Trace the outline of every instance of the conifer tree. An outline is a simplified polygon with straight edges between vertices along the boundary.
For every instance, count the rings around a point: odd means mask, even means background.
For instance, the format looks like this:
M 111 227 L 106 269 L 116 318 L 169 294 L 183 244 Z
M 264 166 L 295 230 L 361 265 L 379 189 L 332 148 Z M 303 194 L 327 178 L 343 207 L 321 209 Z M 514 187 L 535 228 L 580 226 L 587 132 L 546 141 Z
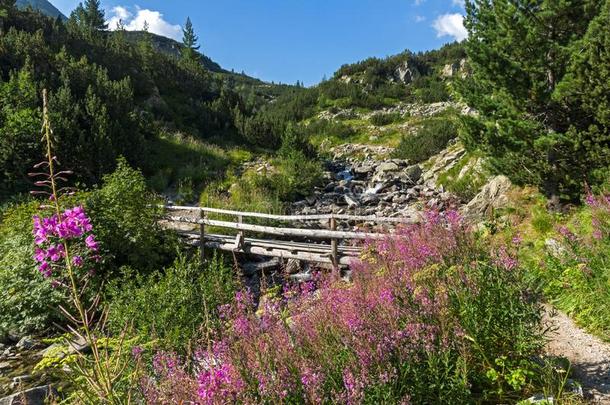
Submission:
M 108 29 L 108 25 L 105 21 L 105 13 L 101 8 L 99 0 L 85 0 L 85 3 L 80 3 L 70 15 L 69 25 L 78 27 L 82 31 L 90 33 Z
M 183 32 L 183 37 L 182 41 L 183 47 L 181 51 L 183 59 L 189 61 L 193 61 L 197 59 L 197 53 L 196 51 L 200 48 L 197 44 L 198 38 L 194 30 L 190 17 L 187 18 Z
M 583 157 L 573 154 L 583 144 L 568 133 L 573 129 L 576 110 L 554 98 L 555 91 L 564 77 L 577 41 L 582 38 L 592 18 L 596 15 L 598 0 L 572 0 L 566 1 L 544 0 L 537 2 L 525 0 L 467 0 L 465 25 L 470 35 L 466 45 L 472 75 L 459 86 L 459 92 L 465 101 L 479 111 L 479 116 L 464 118 L 463 138 L 467 147 L 481 149 L 489 154 L 492 162 L 498 170 L 509 175 L 517 183 L 537 184 L 550 198 L 574 198 L 591 173 L 579 163 Z
M 99 0 L 85 0 L 84 6 L 85 12 L 85 21 L 89 27 L 99 30 L 107 30 L 108 26 L 105 21 L 105 13 L 101 8 Z
M 4 33 L 4 22 L 9 16 L 10 10 L 11 12 L 15 5 L 15 0 L 0 0 L 0 35 Z

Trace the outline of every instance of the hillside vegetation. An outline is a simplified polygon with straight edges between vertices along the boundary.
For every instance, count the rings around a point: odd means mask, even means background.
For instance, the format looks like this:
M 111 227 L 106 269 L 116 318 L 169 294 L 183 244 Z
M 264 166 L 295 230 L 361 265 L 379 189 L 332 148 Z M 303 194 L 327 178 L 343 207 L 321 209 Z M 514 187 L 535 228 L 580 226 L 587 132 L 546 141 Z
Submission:
M 182 44 L 144 32 L 107 31 L 99 1 L 87 0 L 65 21 L 15 7 L 14 1 L 0 0 L 0 292 L 0 343 L 9 347 L 0 356 L 9 372 L 22 372 L 29 340 L 34 342 L 33 380 L 58 385 L 62 403 L 297 403 L 528 403 L 538 397 L 551 403 L 584 403 L 567 360 L 546 355 L 545 303 L 567 312 L 581 327 L 610 342 L 610 222 L 609 133 L 610 0 L 554 1 L 466 1 L 468 39 L 432 51 L 369 59 L 341 66 L 333 76 L 312 87 L 277 85 L 229 72 L 198 51 L 197 37 L 187 21 Z M 360 203 L 417 210 L 418 223 L 398 226 L 384 238 L 364 243 L 363 255 L 339 277 L 317 268 L 305 282 L 277 273 L 250 290 L 234 269 L 241 256 L 207 253 L 203 259 L 163 221 L 164 192 L 175 202 L 278 213 L 327 195 L 332 209 Z M 0 376 L 0 396 L 25 387 L 12 385 L 12 376 Z M 346 199 L 355 186 L 362 189 L 357 202 Z M 353 181 L 339 175 L 336 168 L 359 178 Z M 43 88 L 48 96 L 48 111 L 42 108 Z M 38 341 L 48 346 L 41 356 Z

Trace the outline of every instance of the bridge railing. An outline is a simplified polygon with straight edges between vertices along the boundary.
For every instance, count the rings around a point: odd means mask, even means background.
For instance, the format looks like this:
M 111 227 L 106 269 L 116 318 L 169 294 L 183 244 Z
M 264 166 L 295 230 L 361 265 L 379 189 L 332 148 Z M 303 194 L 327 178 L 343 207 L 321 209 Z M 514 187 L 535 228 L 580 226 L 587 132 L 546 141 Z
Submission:
M 353 256 L 357 256 L 360 250 L 358 248 L 339 246 L 339 241 L 352 240 L 375 240 L 384 238 L 388 236 L 380 233 L 345 231 L 337 230 L 337 220 L 344 220 L 360 222 L 387 223 L 414 223 L 414 218 L 362 216 L 339 214 L 290 215 L 280 215 L 252 212 L 246 212 L 206 207 L 174 206 L 164 206 L 165 209 L 174 213 L 166 216 L 169 221 L 199 225 L 200 252 L 203 259 L 206 246 L 218 249 L 277 257 L 288 258 L 325 263 L 330 263 L 335 269 L 344 264 L 348 264 Z M 309 229 L 251 224 L 244 222 L 245 218 L 261 218 L 278 221 L 287 222 L 328 221 L 328 229 Z M 261 234 L 312 239 L 325 239 L 330 241 L 329 245 L 322 245 L 318 243 L 310 243 L 245 238 L 246 231 Z M 233 241 L 229 236 L 206 233 L 206 226 L 230 229 L 237 231 Z M 218 220 L 209 218 L 209 214 L 221 214 L 235 217 L 235 221 Z M 190 213 L 190 216 L 174 214 L 181 211 Z M 193 217 L 192 213 L 199 213 Z

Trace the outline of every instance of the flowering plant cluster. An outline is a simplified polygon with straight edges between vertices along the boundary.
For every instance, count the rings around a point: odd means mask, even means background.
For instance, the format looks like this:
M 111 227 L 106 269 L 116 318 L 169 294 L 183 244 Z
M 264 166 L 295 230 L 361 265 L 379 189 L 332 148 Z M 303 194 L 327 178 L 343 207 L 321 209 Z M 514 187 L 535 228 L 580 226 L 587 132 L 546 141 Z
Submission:
M 36 247 L 34 258 L 38 265 L 38 269 L 44 277 L 50 277 L 59 273 L 59 269 L 65 266 L 65 261 L 67 257 L 67 249 L 72 249 L 70 260 L 72 267 L 81 268 L 90 260 L 99 261 L 100 257 L 98 253 L 99 247 L 92 230 L 91 221 L 82 206 L 77 206 L 65 210 L 58 215 L 57 214 L 47 217 L 42 217 L 37 215 L 33 217 L 33 234 Z
M 585 199 L 585 206 L 573 215 L 568 222 L 557 227 L 555 238 L 546 240 L 546 250 L 538 269 L 538 275 L 545 285 L 544 292 L 556 307 L 572 314 L 575 320 L 593 332 L 605 336 L 610 335 L 610 301 L 599 297 L 610 297 L 610 225 L 610 195 L 595 195 L 589 192 Z
M 159 403 L 159 398 L 203 404 L 246 403 L 361 403 L 460 402 L 469 400 L 474 385 L 481 391 L 485 390 L 483 356 L 493 359 L 506 355 L 517 361 L 533 354 L 537 346 L 533 345 L 519 353 L 517 340 L 523 336 L 502 335 L 507 341 L 486 344 L 505 329 L 514 328 L 503 315 L 504 324 L 498 325 L 488 322 L 487 329 L 481 328 L 471 318 L 485 311 L 512 310 L 530 305 L 516 286 L 516 271 L 492 265 L 491 255 L 481 251 L 457 213 L 430 212 L 421 224 L 402 228 L 385 240 L 369 242 L 362 262 L 353 264 L 353 281 L 349 283 L 329 277 L 318 277 L 312 282 L 286 287 L 283 293 L 272 299 L 262 300 L 257 311 L 253 311 L 252 298 L 247 292 L 238 292 L 232 304 L 218 309 L 226 326 L 217 332 L 212 344 L 200 350 L 191 361 L 195 364 L 191 373 L 185 373 L 184 362 L 172 363 L 171 372 L 164 369 L 145 380 L 148 403 Z M 487 283 L 492 281 L 501 286 L 506 282 L 506 294 L 494 297 L 486 295 Z

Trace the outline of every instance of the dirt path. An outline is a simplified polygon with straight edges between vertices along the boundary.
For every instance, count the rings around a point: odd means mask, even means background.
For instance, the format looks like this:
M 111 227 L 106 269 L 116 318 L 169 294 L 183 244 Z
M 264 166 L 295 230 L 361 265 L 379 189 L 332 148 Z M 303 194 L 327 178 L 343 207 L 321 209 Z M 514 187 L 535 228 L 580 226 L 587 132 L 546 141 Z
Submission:
M 585 396 L 596 404 L 610 404 L 610 344 L 603 342 L 598 338 L 587 333 L 575 325 L 573 321 L 565 314 L 547 306 L 546 322 L 550 323 L 554 330 L 548 335 L 551 339 L 548 345 L 548 354 L 565 357 L 572 363 L 574 377 L 582 383 Z

